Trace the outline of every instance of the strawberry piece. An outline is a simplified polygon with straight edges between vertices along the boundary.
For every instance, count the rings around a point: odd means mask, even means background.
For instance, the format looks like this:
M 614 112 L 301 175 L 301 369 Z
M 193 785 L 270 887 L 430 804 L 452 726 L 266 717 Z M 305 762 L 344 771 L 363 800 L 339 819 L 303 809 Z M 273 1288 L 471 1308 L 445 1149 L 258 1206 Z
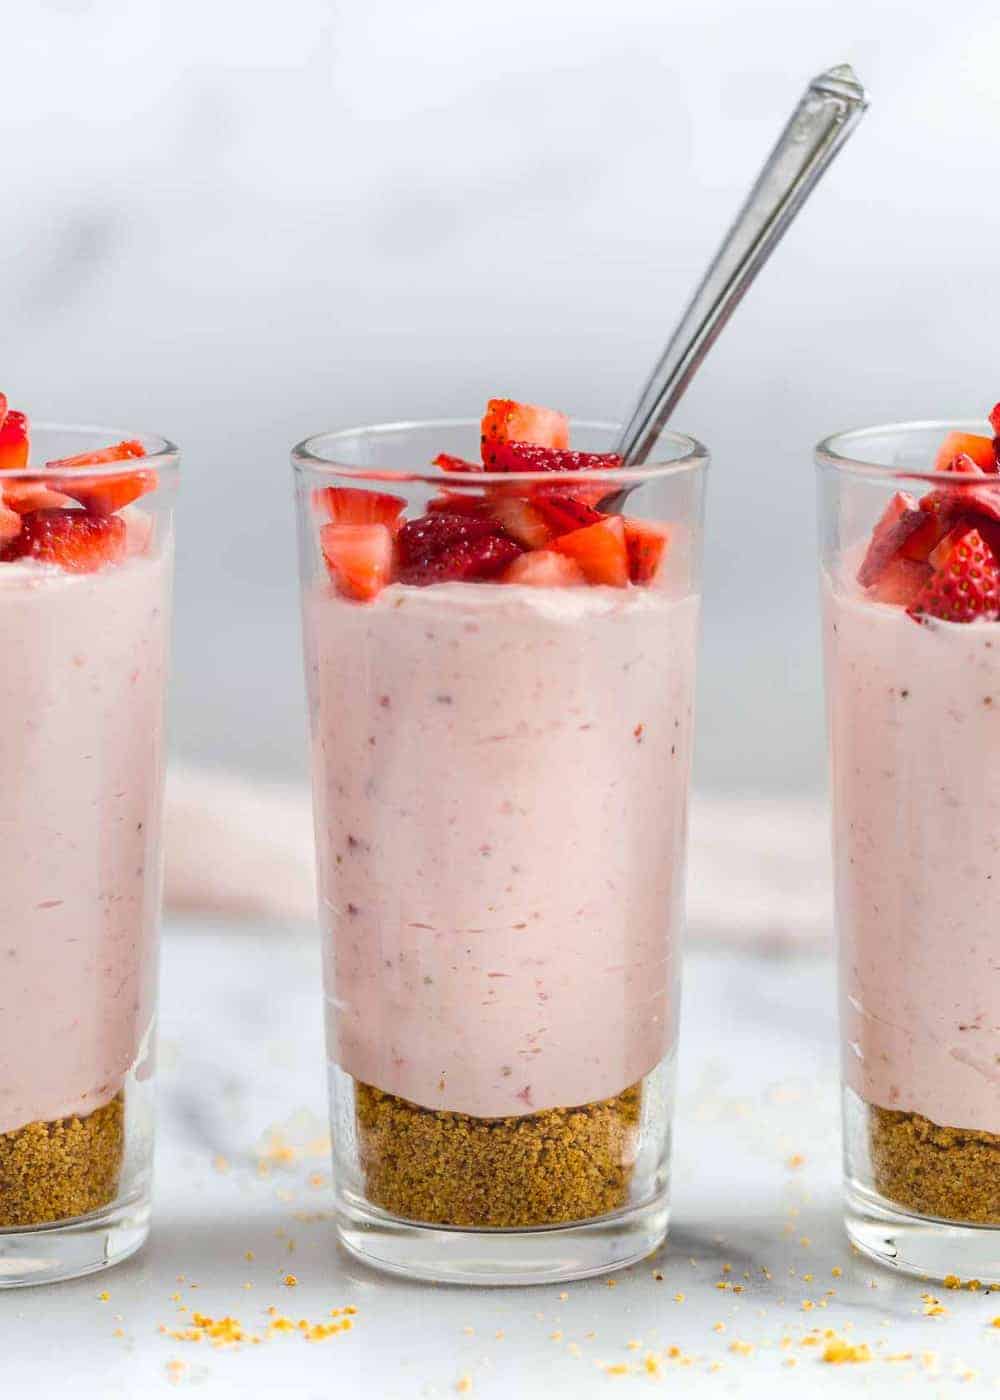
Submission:
M 490 513 L 506 534 L 527 550 L 539 550 L 545 547 L 552 537 L 553 533 L 542 514 L 533 504 L 518 497 L 497 496 L 490 506 Z
M 1000 612 L 1000 565 L 978 529 L 972 529 L 962 537 L 911 603 L 908 611 L 915 616 L 925 614 L 954 622 L 969 622 L 979 618 L 996 618 Z
M 631 582 L 638 584 L 647 584 L 653 581 L 658 573 L 669 541 L 669 532 L 665 527 L 644 521 L 624 518 L 625 539 Z
M 872 537 L 857 575 L 859 584 L 866 587 L 874 583 L 885 566 L 912 534 L 926 523 L 926 516 L 920 509 L 914 497 L 907 492 L 897 492 L 890 500 L 873 530 Z
M 0 428 L 2 426 L 7 414 L 8 406 L 8 401 L 6 395 L 0 392 Z
M 542 549 L 523 554 L 508 567 L 501 580 L 506 584 L 519 584 L 532 587 L 557 587 L 578 586 L 586 583 L 586 578 L 580 565 L 573 559 L 554 550 Z
M 561 449 L 519 440 L 498 442 L 490 448 L 487 464 L 492 470 L 500 472 L 564 472 L 613 471 L 622 467 L 622 457 L 616 453 L 598 453 Z
M 576 497 L 547 492 L 534 497 L 534 507 L 544 519 L 554 535 L 561 535 L 588 525 L 594 524 L 603 518 L 601 513 L 585 502 Z M 602 495 L 606 493 L 602 487 Z
M 427 507 L 428 512 L 432 514 L 450 514 L 474 517 L 485 517 L 490 514 L 491 504 L 480 495 L 450 490 L 442 490 L 429 500 Z
M 868 596 L 876 601 L 911 608 L 921 591 L 931 578 L 933 571 L 929 564 L 898 556 L 889 562 L 880 573 L 876 581 L 868 590 Z
M 126 551 L 126 526 L 118 516 L 102 518 L 77 509 L 47 509 L 28 513 L 21 517 L 21 532 L 4 548 L 1 556 L 4 560 L 32 558 L 44 563 L 56 565 L 70 573 L 92 573 L 106 565 L 120 562 Z
M 944 535 L 930 552 L 926 561 L 934 570 L 941 568 L 945 563 L 952 550 L 972 529 L 976 528 L 976 521 L 969 517 L 959 517 L 958 522 Z M 992 540 L 987 542 L 992 546 Z
M 997 472 L 996 460 L 992 438 L 985 436 L 960 432 L 950 432 L 943 440 L 936 457 L 934 467 L 935 471 L 949 471 L 955 458 L 963 454 L 969 457 L 986 473 L 993 474 Z
M 143 495 L 155 489 L 158 483 L 155 471 L 144 470 L 107 476 L 85 477 L 73 476 L 60 479 L 54 483 L 58 490 L 75 500 L 91 513 L 100 516 L 107 516 L 115 513 Z M 64 470 L 77 471 L 81 468 L 141 458 L 147 455 L 144 446 L 138 440 L 126 440 L 107 448 L 45 463 L 46 469 L 54 473 Z
M 448 472 L 461 472 L 482 473 L 484 469 L 482 462 L 473 462 L 455 455 L 446 453 L 440 453 L 433 460 L 433 464 Z
M 944 499 L 931 499 L 942 494 L 932 492 L 922 498 L 919 504 L 925 521 L 903 542 L 898 552 L 900 557 L 919 562 L 925 562 L 933 549 L 955 524 L 956 509 Z
M 569 420 L 563 413 L 547 408 L 519 403 L 508 399 L 490 399 L 481 424 L 482 453 L 484 464 L 490 465 L 492 452 L 498 444 L 510 441 L 539 445 L 556 449 L 569 448 Z
M 0 503 L 0 551 L 11 540 L 19 534 L 21 529 L 21 518 L 19 514 Z
M 18 411 L 10 410 L 5 413 L 0 430 L 0 470 L 21 470 L 27 465 L 29 452 L 29 425 L 27 417 Z
M 326 515 L 333 524 L 356 525 L 383 524 L 393 531 L 398 528 L 399 519 L 406 505 L 406 500 L 399 496 L 363 489 L 340 487 L 329 487 L 316 490 L 313 494 L 313 505 Z
M 448 580 L 474 580 L 495 577 L 521 554 L 521 546 L 504 534 L 493 519 L 443 513 L 426 515 L 405 524 L 397 537 L 400 582 L 421 586 Z
M 385 523 L 351 524 L 330 523 L 321 528 L 320 545 L 330 575 L 342 596 L 364 602 L 373 599 L 391 579 L 393 564 L 393 538 L 391 529 Z
M 606 516 L 597 523 L 561 536 L 552 543 L 552 549 L 576 560 L 589 583 L 625 587 L 629 580 L 629 567 L 623 519 L 617 516 Z
M 970 456 L 964 453 L 956 456 L 948 466 L 947 471 L 959 477 L 962 482 L 954 487 L 941 488 L 927 493 L 920 503 L 922 510 L 951 511 L 953 516 L 962 511 L 967 511 L 1000 521 L 1000 484 L 981 483 L 981 479 L 987 475 Z M 979 479 L 971 482 L 963 479 L 970 477 Z
M 4 483 L 0 482 L 0 494 L 9 508 L 21 514 L 44 509 L 66 508 L 72 504 L 71 498 L 66 494 L 54 490 L 41 480 L 33 481 L 17 480 Z

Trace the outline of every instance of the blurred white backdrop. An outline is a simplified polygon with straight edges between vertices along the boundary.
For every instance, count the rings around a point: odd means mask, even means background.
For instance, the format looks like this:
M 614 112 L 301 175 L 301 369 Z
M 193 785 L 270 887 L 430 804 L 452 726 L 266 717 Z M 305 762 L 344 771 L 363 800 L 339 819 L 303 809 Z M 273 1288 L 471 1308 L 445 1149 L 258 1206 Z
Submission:
M 588 416 L 621 417 L 806 79 L 834 62 L 850 61 L 872 92 L 872 111 L 718 344 L 676 419 L 713 448 L 697 780 L 705 787 L 764 792 L 819 785 L 823 762 L 810 445 L 834 428 L 894 417 L 976 414 L 1000 396 L 994 308 L 997 275 L 1000 16 L 994 0 L 954 0 L 946 7 L 901 0 L 514 0 L 488 5 L 479 0 L 287 0 L 279 6 L 215 0 L 36 0 L 3 10 L 2 388 L 35 418 L 83 419 L 166 432 L 186 453 L 179 543 L 173 732 L 181 756 L 287 777 L 305 770 L 305 739 L 287 447 L 306 432 L 367 419 L 476 412 L 489 393 L 531 398 Z

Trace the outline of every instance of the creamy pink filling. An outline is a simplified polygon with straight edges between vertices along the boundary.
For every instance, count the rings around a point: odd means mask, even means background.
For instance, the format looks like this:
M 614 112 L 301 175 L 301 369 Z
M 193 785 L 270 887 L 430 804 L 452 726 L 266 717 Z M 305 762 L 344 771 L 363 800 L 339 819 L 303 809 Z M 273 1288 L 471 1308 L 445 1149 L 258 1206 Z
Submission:
M 881 1106 L 920 1113 L 940 1124 L 1000 1132 L 1000 687 L 1000 623 L 954 624 L 931 619 L 918 626 L 901 607 L 869 602 L 851 580 L 834 586 L 824 582 L 825 634 L 830 704 L 837 912 L 841 954 L 842 1019 L 845 1081 L 865 1099 Z
M 371 606 L 351 605 L 320 584 L 306 598 L 305 618 L 313 724 L 314 774 L 330 1056 L 350 1075 L 423 1105 L 487 1116 L 518 1114 L 609 1097 L 650 1071 L 672 1047 L 676 1020 L 676 964 L 683 909 L 683 865 L 698 601 L 652 589 L 540 589 L 454 583 L 422 588 L 389 587 Z
M 153 1018 L 160 877 L 160 812 L 164 674 L 167 646 L 169 565 L 161 559 L 135 558 L 92 575 L 73 575 L 32 563 L 0 564 L 0 1132 L 97 1108 L 116 1094 L 137 1058 Z

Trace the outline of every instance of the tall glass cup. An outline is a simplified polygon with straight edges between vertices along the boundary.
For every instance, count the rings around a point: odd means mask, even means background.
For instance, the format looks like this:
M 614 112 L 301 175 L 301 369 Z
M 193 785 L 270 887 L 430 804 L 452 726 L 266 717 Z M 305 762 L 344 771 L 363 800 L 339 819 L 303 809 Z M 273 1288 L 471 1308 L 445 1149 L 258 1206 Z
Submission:
M 125 445 L 129 460 L 74 462 L 126 437 L 114 430 L 41 425 L 32 431 L 32 458 L 51 465 L 0 472 L 0 1114 L 0 1287 L 68 1278 L 102 1268 L 134 1253 L 148 1235 L 153 1131 L 152 1076 L 160 899 L 164 705 L 173 546 L 171 516 L 178 466 L 178 450 L 161 438 L 132 434 Z
M 444 1281 L 498 1284 L 581 1277 L 625 1265 L 653 1249 L 666 1231 L 669 1148 L 698 611 L 701 508 L 707 453 L 692 439 L 666 433 L 657 465 L 603 474 L 490 473 L 462 468 L 456 457 L 479 457 L 479 423 L 450 421 L 372 427 L 312 437 L 294 450 L 312 751 L 338 1229 L 348 1250 L 385 1270 Z M 343 560 L 329 557 L 345 540 L 330 519 L 360 492 L 390 494 L 402 513 L 389 529 L 431 514 L 504 523 L 489 578 L 435 581 L 433 565 L 413 582 L 391 582 L 370 601 L 353 600 Z M 523 555 L 517 545 L 559 538 L 561 498 L 601 502 L 621 491 L 630 520 L 663 523 L 643 537 L 668 547 L 647 582 L 589 583 L 555 547 Z M 574 445 L 597 452 L 614 446 L 612 426 L 581 423 L 573 425 Z M 427 464 L 450 453 L 449 471 Z
M 818 447 L 823 605 L 832 778 L 833 839 L 840 974 L 847 1230 L 859 1249 L 885 1263 L 926 1276 L 1000 1282 L 1000 620 L 951 621 L 926 611 L 924 588 L 953 545 L 952 527 L 972 517 L 990 535 L 989 510 L 1000 506 L 1000 483 L 929 470 L 947 433 L 982 433 L 981 425 L 945 422 L 890 425 L 832 436 Z M 963 608 L 961 586 L 953 599 L 959 617 Z

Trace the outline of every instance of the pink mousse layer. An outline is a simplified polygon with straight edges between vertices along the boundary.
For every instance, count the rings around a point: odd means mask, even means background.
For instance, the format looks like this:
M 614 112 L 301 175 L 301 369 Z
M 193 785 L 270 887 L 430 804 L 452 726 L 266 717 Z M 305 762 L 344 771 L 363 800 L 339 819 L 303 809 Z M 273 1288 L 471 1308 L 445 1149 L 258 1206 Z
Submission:
M 881 1106 L 921 1114 L 939 1124 L 1000 1133 L 1000 623 L 957 624 L 931 620 L 918 624 L 899 607 L 868 601 L 853 581 L 835 589 L 826 581 L 825 634 L 830 703 L 837 909 L 841 952 L 842 1019 L 845 1080 L 863 1099 Z
M 453 583 L 422 588 L 390 587 L 371 606 L 350 605 L 321 585 L 306 601 L 329 1055 L 350 1075 L 422 1105 L 486 1116 L 521 1114 L 613 1096 L 657 1066 L 673 1045 L 677 1004 L 675 971 L 683 913 L 683 869 L 698 601 L 648 589 L 551 589 Z
M 33 562 L 0 565 L 0 1133 L 31 1122 L 88 1113 L 114 1097 L 137 1058 L 153 1018 L 160 880 L 160 812 L 164 681 L 168 620 L 168 564 L 153 558 L 135 558 L 92 575 L 72 575 Z

